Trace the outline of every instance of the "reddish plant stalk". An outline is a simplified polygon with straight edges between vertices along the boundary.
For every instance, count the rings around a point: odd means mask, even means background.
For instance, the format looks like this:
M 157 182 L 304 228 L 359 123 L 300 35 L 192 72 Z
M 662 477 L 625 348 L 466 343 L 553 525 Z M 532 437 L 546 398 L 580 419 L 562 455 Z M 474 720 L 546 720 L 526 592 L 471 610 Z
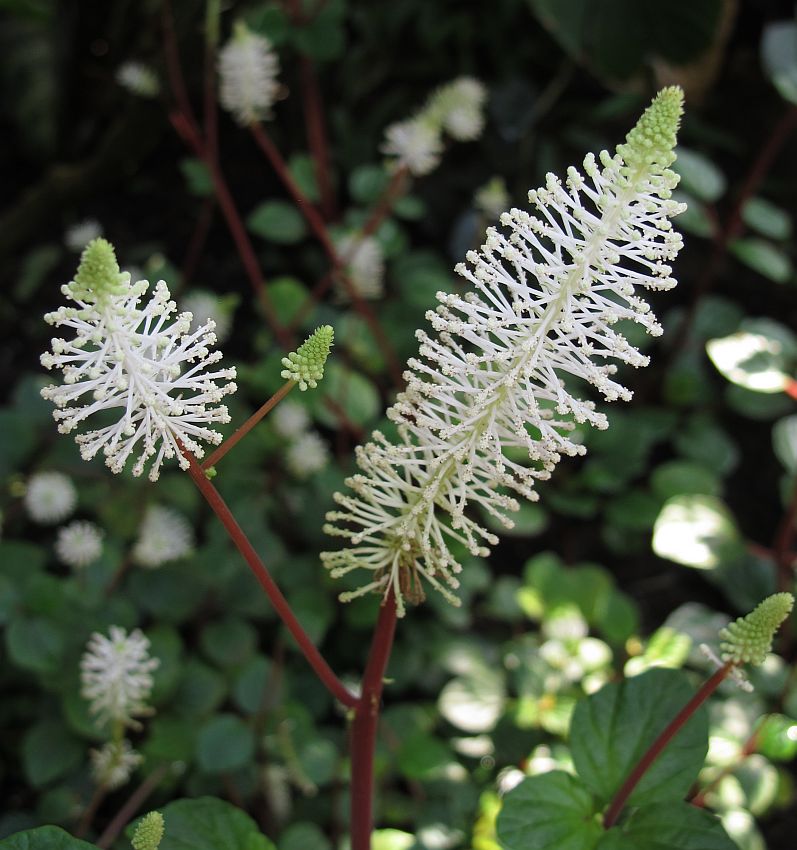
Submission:
M 667 745 L 697 710 L 719 686 L 730 673 L 734 665 L 728 662 L 718 669 L 701 687 L 649 747 L 613 798 L 604 815 L 604 829 L 608 830 L 615 824 L 627 801 L 636 786 Z
M 183 448 L 183 453 L 189 463 L 188 473 L 203 496 L 222 524 L 270 600 L 276 612 L 293 637 L 308 662 L 320 680 L 333 696 L 349 708 L 356 708 L 359 700 L 342 684 L 298 621 L 289 604 L 219 493 L 206 476 L 204 471 L 192 454 Z
M 202 469 L 206 470 L 213 466 L 224 456 L 244 437 L 297 385 L 295 381 L 289 380 L 253 414 L 227 439 L 216 448 L 201 464 Z
M 254 121 L 250 126 L 250 130 L 256 142 L 268 159 L 320 243 L 332 266 L 331 276 L 340 279 L 356 310 L 361 314 L 368 325 L 382 353 L 391 372 L 391 377 L 395 385 L 403 386 L 402 369 L 378 319 L 368 304 L 357 291 L 351 280 L 342 270 L 345 260 L 337 251 L 324 221 L 316 209 L 303 193 L 292 177 L 286 163 L 275 145 L 260 123 Z
M 324 215 L 328 220 L 335 216 L 335 202 L 329 162 L 329 149 L 327 143 L 322 101 L 317 77 L 311 60 L 305 56 L 300 56 L 300 68 L 304 111 L 306 124 L 308 144 L 314 163 L 321 201 L 321 208 Z
M 396 624 L 396 604 L 392 591 L 381 605 L 362 682 L 362 692 L 356 706 L 350 733 L 351 775 L 350 800 L 350 813 L 351 850 L 370 850 L 371 835 L 373 827 L 374 776 L 373 771 L 377 732 L 385 673 L 392 648 Z
M 373 234 L 391 212 L 396 201 L 405 193 L 409 174 L 407 167 L 403 165 L 396 169 L 374 208 L 360 231 L 359 236 L 362 239 Z
M 203 202 L 195 224 L 194 231 L 183 259 L 181 275 L 181 283 L 184 287 L 194 276 L 196 269 L 205 246 L 213 216 L 214 202 L 213 198 L 206 198 Z
M 160 765 L 147 776 L 121 808 L 97 840 L 97 846 L 103 850 L 111 846 L 119 834 L 141 808 L 146 800 L 158 786 L 169 770 L 168 765 Z

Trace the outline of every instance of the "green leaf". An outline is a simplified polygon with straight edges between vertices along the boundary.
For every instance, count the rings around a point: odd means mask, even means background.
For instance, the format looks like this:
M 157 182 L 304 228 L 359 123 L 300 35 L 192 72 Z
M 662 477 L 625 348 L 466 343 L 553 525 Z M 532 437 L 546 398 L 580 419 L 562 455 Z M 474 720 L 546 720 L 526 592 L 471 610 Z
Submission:
M 738 850 L 737 845 L 729 838 L 717 817 L 711 813 L 682 802 L 670 802 L 665 806 L 657 805 L 645 806 L 633 812 L 623 823 L 621 827 L 614 827 L 607 831 L 596 846 L 596 850 L 671 850 Z
M 786 283 L 792 277 L 793 271 L 791 262 L 787 254 L 780 248 L 767 241 L 756 238 L 746 238 L 733 241 L 729 246 L 729 250 L 744 264 L 761 275 L 777 283 Z
M 310 201 L 316 203 L 320 197 L 316 177 L 316 172 L 314 159 L 310 155 L 303 153 L 296 153 L 291 156 L 288 165 L 290 173 L 303 195 Z
M 219 714 L 205 723 L 200 730 L 197 742 L 197 757 L 201 769 L 207 772 L 225 772 L 244 767 L 253 757 L 255 746 L 253 731 L 239 717 L 229 714 Z
M 44 826 L 11 835 L 0 841 L 0 850 L 97 850 L 96 846 L 75 838 L 60 828 L 53 826 Z
M 159 809 L 164 818 L 165 829 L 159 850 L 277 850 L 274 846 L 260 831 L 254 820 L 243 811 L 219 799 L 208 797 L 201 797 L 196 799 L 177 800 Z M 136 823 L 132 823 L 126 830 L 128 838 L 132 837 Z
M 269 241 L 280 244 L 297 244 L 308 234 L 304 219 L 301 214 L 292 203 L 281 200 L 270 200 L 262 203 L 247 217 L 247 227 L 253 233 Z
M 591 795 L 577 778 L 561 771 L 552 772 L 527 778 L 506 794 L 496 824 L 496 834 L 505 850 L 593 850 L 604 831 L 597 819 Z
M 338 421 L 334 413 L 325 403 L 325 399 L 330 399 L 342 407 L 346 415 L 354 424 L 365 427 L 373 424 L 382 411 L 382 403 L 378 392 L 373 382 L 363 375 L 350 369 L 334 360 L 326 366 L 324 380 L 321 386 L 321 392 L 315 391 L 312 402 L 315 418 L 324 425 L 331 428 L 338 427 Z
M 27 779 L 34 787 L 39 788 L 65 775 L 79 764 L 82 760 L 84 749 L 80 742 L 72 736 L 64 725 L 57 721 L 43 721 L 31 727 L 26 733 L 22 742 L 22 759 Z
M 711 238 L 715 230 L 715 224 L 707 212 L 704 204 L 696 198 L 684 192 L 673 192 L 673 200 L 687 205 L 686 210 L 678 215 L 676 221 L 677 229 L 698 237 Z
M 770 714 L 765 719 L 757 733 L 757 751 L 771 760 L 789 762 L 797 756 L 797 722 L 792 718 L 782 714 Z
M 202 631 L 200 638 L 200 645 L 205 655 L 218 667 L 223 670 L 242 663 L 250 657 L 256 648 L 257 640 L 257 634 L 253 626 L 243 619 L 231 617 L 208 624 Z
M 278 319 L 281 323 L 286 325 L 291 323 L 299 310 L 307 303 L 309 294 L 305 286 L 298 280 L 289 276 L 283 276 L 275 279 L 268 284 L 267 289 L 269 297 L 273 304 Z M 280 371 L 282 367 L 275 364 L 275 379 L 281 385 Z
M 774 452 L 788 473 L 797 472 L 797 414 L 784 418 L 775 423 L 772 435 Z
M 194 158 L 184 158 L 179 163 L 180 169 L 186 181 L 188 190 L 190 193 L 200 197 L 211 197 L 214 193 L 213 182 L 209 171 L 205 163 L 198 159 Z
M 349 180 L 349 191 L 355 201 L 361 204 L 371 204 L 377 201 L 389 182 L 389 176 L 383 166 L 366 164 L 359 166 L 352 171 Z
M 56 673 L 60 666 L 65 649 L 63 636 L 60 630 L 49 620 L 39 617 L 19 617 L 12 621 L 6 632 L 6 644 L 11 660 L 21 668 L 45 675 Z
M 650 484 L 655 494 L 661 499 L 665 500 L 676 496 L 698 494 L 717 496 L 721 489 L 721 484 L 716 475 L 704 466 L 696 462 L 683 460 L 673 460 L 657 466 L 651 475 Z
M 790 20 L 784 20 L 767 24 L 764 29 L 761 45 L 762 62 L 767 76 L 783 98 L 793 104 L 797 104 L 797 23 Z
M 410 850 L 416 842 L 413 834 L 396 829 L 387 828 L 374 831 L 372 835 L 372 850 Z
M 298 822 L 290 825 L 280 834 L 278 845 L 280 850 L 326 850 L 332 850 L 332 844 L 316 824 L 307 822 Z
M 677 158 L 673 168 L 681 177 L 680 187 L 700 200 L 709 203 L 713 203 L 720 199 L 728 186 L 724 175 L 706 156 L 679 145 L 677 149 Z
M 608 803 L 651 744 L 694 694 L 694 687 L 681 671 L 658 668 L 619 683 L 610 684 L 578 703 L 573 715 L 570 732 L 570 746 L 574 764 L 581 779 L 604 803 Z M 702 707 L 693 715 L 649 768 L 629 798 L 629 804 L 639 806 L 655 802 L 666 802 L 683 798 L 698 775 L 706 755 L 708 743 L 708 722 L 706 710 Z
M 250 659 L 238 674 L 233 687 L 233 696 L 236 703 L 243 712 L 250 714 L 255 714 L 262 708 L 266 695 L 266 690 L 271 672 L 271 662 L 267 658 L 258 655 Z
M 441 772 L 444 767 L 452 761 L 452 754 L 450 748 L 439 738 L 424 732 L 420 732 L 408 738 L 403 739 L 397 757 L 397 763 L 400 771 L 406 778 L 419 780 L 430 778 Z
M 785 240 L 790 237 L 792 230 L 791 216 L 786 211 L 767 200 L 760 197 L 753 197 L 747 201 L 742 209 L 742 218 L 749 227 L 757 231 L 762 235 L 777 240 Z
M 245 13 L 245 21 L 251 30 L 269 39 L 275 47 L 285 43 L 289 36 L 291 25 L 286 13 L 277 3 L 268 0 Z
M 299 50 L 306 55 L 320 62 L 333 60 L 341 57 L 345 48 L 346 41 L 343 17 L 345 12 L 345 5 L 339 0 L 331 0 L 323 5 L 320 11 L 307 22 L 293 31 L 294 41 Z
M 211 713 L 224 699 L 226 692 L 226 687 L 223 676 L 212 668 L 195 659 L 191 659 L 183 668 L 183 675 L 175 697 L 174 704 L 179 712 L 190 717 L 202 716 Z
M 665 503 L 654 525 L 652 547 L 657 555 L 683 565 L 699 569 L 711 570 L 735 558 L 743 552 L 743 541 L 732 515 L 721 500 L 713 496 L 694 494 L 673 497 Z

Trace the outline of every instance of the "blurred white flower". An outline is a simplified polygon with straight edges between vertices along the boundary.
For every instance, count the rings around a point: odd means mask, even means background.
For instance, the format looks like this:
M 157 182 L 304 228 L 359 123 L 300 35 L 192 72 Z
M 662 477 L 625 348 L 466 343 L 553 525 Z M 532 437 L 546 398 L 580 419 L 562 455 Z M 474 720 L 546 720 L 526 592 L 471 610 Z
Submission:
M 288 448 L 286 452 L 286 464 L 290 472 L 298 478 L 306 478 L 314 474 L 327 466 L 330 456 L 328 446 L 317 432 L 308 432 L 298 437 Z
M 116 80 L 121 86 L 133 94 L 141 97 L 150 98 L 156 97 L 160 91 L 160 84 L 157 76 L 152 68 L 142 63 L 134 61 L 128 61 L 119 66 L 116 73 Z
M 28 479 L 24 499 L 24 503 L 29 517 L 37 523 L 48 525 L 55 524 L 65 519 L 74 512 L 77 501 L 77 492 L 70 478 L 59 472 L 40 472 L 34 474 Z
M 116 789 L 126 784 L 129 780 L 132 773 L 143 761 L 143 757 L 133 749 L 127 739 L 109 741 L 99 750 L 94 749 L 90 750 L 90 755 L 92 774 L 96 783 L 110 790 Z
M 338 254 L 344 262 L 344 271 L 356 292 L 364 299 L 379 299 L 384 293 L 384 275 L 385 267 L 383 250 L 378 240 L 370 236 L 362 237 L 356 234 L 350 234 L 340 238 L 335 242 Z M 347 290 L 340 280 L 336 280 L 335 289 L 340 300 L 348 300 Z
M 176 307 L 163 280 L 157 283 L 154 294 L 142 309 L 139 304 L 149 285 L 145 280 L 131 284 L 129 275 L 120 273 L 112 245 L 99 238 L 86 247 L 75 279 L 61 290 L 76 306 L 64 306 L 44 317 L 49 324 L 74 330 L 73 340 L 52 338 L 52 351 L 41 355 L 42 366 L 63 371 L 63 384 L 47 386 L 40 393 L 57 406 L 53 414 L 61 433 L 70 433 L 82 423 L 100 413 L 115 413 L 116 421 L 75 437 L 84 460 L 89 460 L 102 451 L 111 470 L 119 474 L 132 454 L 139 453 L 131 471 L 138 476 L 151 459 L 150 480 L 157 480 L 163 459 L 176 457 L 182 468 L 189 467 L 180 445 L 200 458 L 205 454 L 198 440 L 218 444 L 222 435 L 206 426 L 230 421 L 226 406 L 217 404 L 234 389 L 235 368 L 205 371 L 223 357 L 219 351 L 209 351 L 216 342 L 212 321 L 190 332 L 191 315 L 185 312 L 174 318 Z
M 152 504 L 147 510 L 139 530 L 137 541 L 133 549 L 132 556 L 136 563 L 147 568 L 157 568 L 168 562 L 180 559 L 190 554 L 194 545 L 193 531 L 187 520 L 174 509 Z
M 469 77 L 461 77 L 441 87 L 432 95 L 427 110 L 436 117 L 444 131 L 457 141 L 472 141 L 480 136 L 484 126 L 484 107 L 487 97 L 487 91 L 484 85 L 477 80 Z
M 308 429 L 310 418 L 306 408 L 299 403 L 286 398 L 277 406 L 270 415 L 270 420 L 277 434 L 288 439 L 295 439 Z
M 93 523 L 77 520 L 58 530 L 55 546 L 56 555 L 66 565 L 77 568 L 85 567 L 98 559 L 102 552 L 102 544 L 103 532 Z
M 97 220 L 93 219 L 86 219 L 72 225 L 65 231 L 64 238 L 64 242 L 67 248 L 76 253 L 82 252 L 91 241 L 103 235 L 103 228 Z
M 439 163 L 443 148 L 439 128 L 420 117 L 391 124 L 385 131 L 385 141 L 381 149 L 384 154 L 395 157 L 394 167 L 406 167 L 413 176 L 423 176 L 433 171 Z
M 90 702 L 90 713 L 96 716 L 97 723 L 101 726 L 107 724 L 137 727 L 135 717 L 148 714 L 152 711 L 146 704 L 153 685 L 152 671 L 159 666 L 159 659 L 149 657 L 148 651 L 150 642 L 140 630 L 136 629 L 129 634 L 124 629 L 111 625 L 108 638 L 96 631 L 91 637 L 80 663 L 82 688 L 81 695 Z
M 245 24 L 238 22 L 235 27 L 234 35 L 219 52 L 220 100 L 223 107 L 230 112 L 238 123 L 244 126 L 270 116 L 279 91 L 277 76 L 279 72 L 279 59 L 269 40 L 250 31 Z
M 395 444 L 378 432 L 356 454 L 361 472 L 346 481 L 352 493 L 334 495 L 342 509 L 328 513 L 327 533 L 350 540 L 350 548 L 321 555 L 334 578 L 362 568 L 368 576 L 361 588 L 340 595 L 344 601 L 369 592 L 395 593 L 399 614 L 404 614 L 404 598 L 416 603 L 423 599 L 427 582 L 455 604 L 461 566 L 448 547 L 452 541 L 475 556 L 485 556 L 498 539 L 465 509 L 474 504 L 511 528 L 509 513 L 520 508 L 511 491 L 534 501 L 533 481 L 547 479 L 563 454 L 583 454 L 584 447 L 568 437 L 576 422 L 607 428 L 607 419 L 592 400 L 579 399 L 566 388 L 566 378 L 593 385 L 606 400 L 629 399 L 632 393 L 613 378 L 617 362 L 642 367 L 648 360 L 612 327 L 621 319 L 637 322 L 654 336 L 662 331 L 638 289 L 665 290 L 675 286 L 671 265 L 683 242 L 668 220 L 685 208 L 670 198 L 679 177 L 669 169 L 682 106 L 682 91 L 674 86 L 661 92 L 614 155 L 586 156 L 583 175 L 575 168 L 568 169 L 567 184 L 548 174 L 546 187 L 528 193 L 537 214 L 514 209 L 500 218 L 505 230 L 488 229 L 485 245 L 456 269 L 473 287 L 463 295 L 438 292 L 439 307 L 426 315 L 434 333 L 419 331 L 420 357 L 408 361 L 407 387 L 387 414 L 399 427 Z
M 497 220 L 510 203 L 510 198 L 504 178 L 500 176 L 495 176 L 477 190 L 474 196 L 474 206 L 490 220 Z
M 193 318 L 191 325 L 192 330 L 211 321 L 214 323 L 216 336 L 219 342 L 224 342 L 229 336 L 232 326 L 232 316 L 239 299 L 236 295 L 220 297 L 206 290 L 192 290 L 181 297 L 179 305 L 181 312 L 188 312 L 192 314 Z

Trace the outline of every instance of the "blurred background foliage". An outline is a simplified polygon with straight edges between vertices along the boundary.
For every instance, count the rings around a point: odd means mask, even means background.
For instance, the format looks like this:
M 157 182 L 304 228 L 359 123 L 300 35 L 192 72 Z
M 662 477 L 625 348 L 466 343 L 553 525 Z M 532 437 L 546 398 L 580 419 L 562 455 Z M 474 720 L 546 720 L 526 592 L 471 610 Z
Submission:
M 683 0 L 652 4 L 623 0 L 503 0 L 499 2 L 308 0 L 301 24 L 278 2 L 225 3 L 221 22 L 226 37 L 236 16 L 272 40 L 280 55 L 284 91 L 268 129 L 308 198 L 319 198 L 304 122 L 302 67 L 313 67 L 322 93 L 335 199 L 330 221 L 342 231 L 362 225 L 389 181 L 379 151 L 385 126 L 413 113 L 434 87 L 464 73 L 489 87 L 488 126 L 478 142 L 450 146 L 438 171 L 414 182 L 376 233 L 386 259 L 384 295 L 373 307 L 400 361 L 415 353 L 414 333 L 438 291 L 459 287 L 452 268 L 492 222 L 473 197 L 493 177 L 503 178 L 512 204 L 553 172 L 620 140 L 656 87 L 679 82 L 688 96 L 678 161 L 687 245 L 677 263 L 678 290 L 654 300 L 666 328 L 649 369 L 630 376 L 633 405 L 611 408 L 609 431 L 582 434 L 589 454 L 563 463 L 487 561 L 467 558 L 461 610 L 433 597 L 401 622 L 391 666 L 377 766 L 377 850 L 494 850 L 499 793 L 527 775 L 569 765 L 568 722 L 578 700 L 611 680 L 659 666 L 683 669 L 695 684 L 711 667 L 696 647 L 716 642 L 716 630 L 776 589 L 794 589 L 797 446 L 797 286 L 793 229 L 797 183 L 797 30 L 792 3 Z M 100 832 L 137 784 L 154 775 L 151 808 L 180 796 L 219 795 L 250 811 L 282 850 L 335 848 L 345 831 L 345 727 L 341 713 L 311 674 L 185 476 L 174 470 L 154 485 L 81 462 L 73 442 L 59 437 L 38 391 L 45 381 L 37 360 L 49 337 L 40 315 L 55 306 L 78 261 L 64 234 L 86 220 L 98 221 L 126 267 L 166 280 L 179 300 L 198 289 L 222 297 L 234 316 L 226 358 L 239 365 L 241 389 L 230 404 L 234 427 L 279 386 L 280 350 L 259 312 L 201 163 L 191 157 L 170 125 L 159 0 L 0 0 L 0 240 L 3 409 L 0 414 L 3 533 L 0 543 L 0 836 L 48 821 L 74 831 L 93 793 L 86 753 L 99 737 L 79 695 L 78 662 L 90 633 L 113 624 L 144 629 L 159 660 L 151 717 L 135 740 L 145 759 L 132 784 L 103 799 L 88 835 Z M 328 263 L 248 133 L 220 118 L 221 166 L 248 225 L 280 319 L 305 331 L 323 322 L 334 324 L 339 342 L 322 388 L 300 400 L 330 456 L 310 470 L 289 460 L 295 437 L 266 422 L 225 460 L 216 483 L 333 667 L 356 682 L 378 598 L 341 606 L 318 561 L 323 515 L 351 465 L 356 439 L 378 426 L 395 390 L 383 352 L 359 314 L 332 294 L 303 309 Z M 794 846 L 797 703 L 793 626 L 746 695 L 728 685 L 712 703 L 709 754 L 698 789 L 742 850 Z M 78 490 L 77 516 L 97 523 L 105 532 L 102 557 L 82 571 L 63 566 L 54 555 L 55 529 L 34 524 L 24 508 L 26 481 L 44 469 L 69 474 Z M 195 539 L 191 552 L 147 570 L 133 555 L 145 510 L 156 503 L 184 516 Z M 173 0 L 174 20 L 191 98 L 202 102 L 204 3 Z M 130 59 L 151 65 L 162 82 L 160 97 L 137 98 L 117 83 L 116 70 Z M 345 428 L 324 399 L 343 407 Z

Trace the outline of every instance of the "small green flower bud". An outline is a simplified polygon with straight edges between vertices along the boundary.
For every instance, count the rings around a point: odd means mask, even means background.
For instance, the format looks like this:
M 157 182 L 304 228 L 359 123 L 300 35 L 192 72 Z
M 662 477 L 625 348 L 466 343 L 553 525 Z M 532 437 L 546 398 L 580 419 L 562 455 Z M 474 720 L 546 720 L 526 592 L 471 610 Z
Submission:
M 746 663 L 757 665 L 762 664 L 770 650 L 775 633 L 793 608 L 794 598 L 791 593 L 783 592 L 770 596 L 764 600 L 749 614 L 731 623 L 719 633 L 723 641 L 720 646 L 722 660 L 736 665 Z
M 334 333 L 333 328 L 329 325 L 324 325 L 316 329 L 312 335 L 294 352 L 282 359 L 282 364 L 285 368 L 281 373 L 281 377 L 298 383 L 300 391 L 304 391 L 309 387 L 314 389 L 323 377 L 325 364 L 333 343 Z
M 164 819 L 161 813 L 154 811 L 144 816 L 139 822 L 136 828 L 132 841 L 133 850 L 157 850 L 164 834 Z
M 96 238 L 90 241 L 82 253 L 78 269 L 74 279 L 68 286 L 70 297 L 88 303 L 95 303 L 107 294 L 123 294 L 128 279 L 120 271 L 114 248 L 106 239 Z
M 660 91 L 634 127 L 628 134 L 625 142 L 616 148 L 628 167 L 648 169 L 649 165 L 655 163 L 666 168 L 675 160 L 674 148 L 676 143 L 676 136 L 683 109 L 683 90 L 678 86 L 670 86 Z

